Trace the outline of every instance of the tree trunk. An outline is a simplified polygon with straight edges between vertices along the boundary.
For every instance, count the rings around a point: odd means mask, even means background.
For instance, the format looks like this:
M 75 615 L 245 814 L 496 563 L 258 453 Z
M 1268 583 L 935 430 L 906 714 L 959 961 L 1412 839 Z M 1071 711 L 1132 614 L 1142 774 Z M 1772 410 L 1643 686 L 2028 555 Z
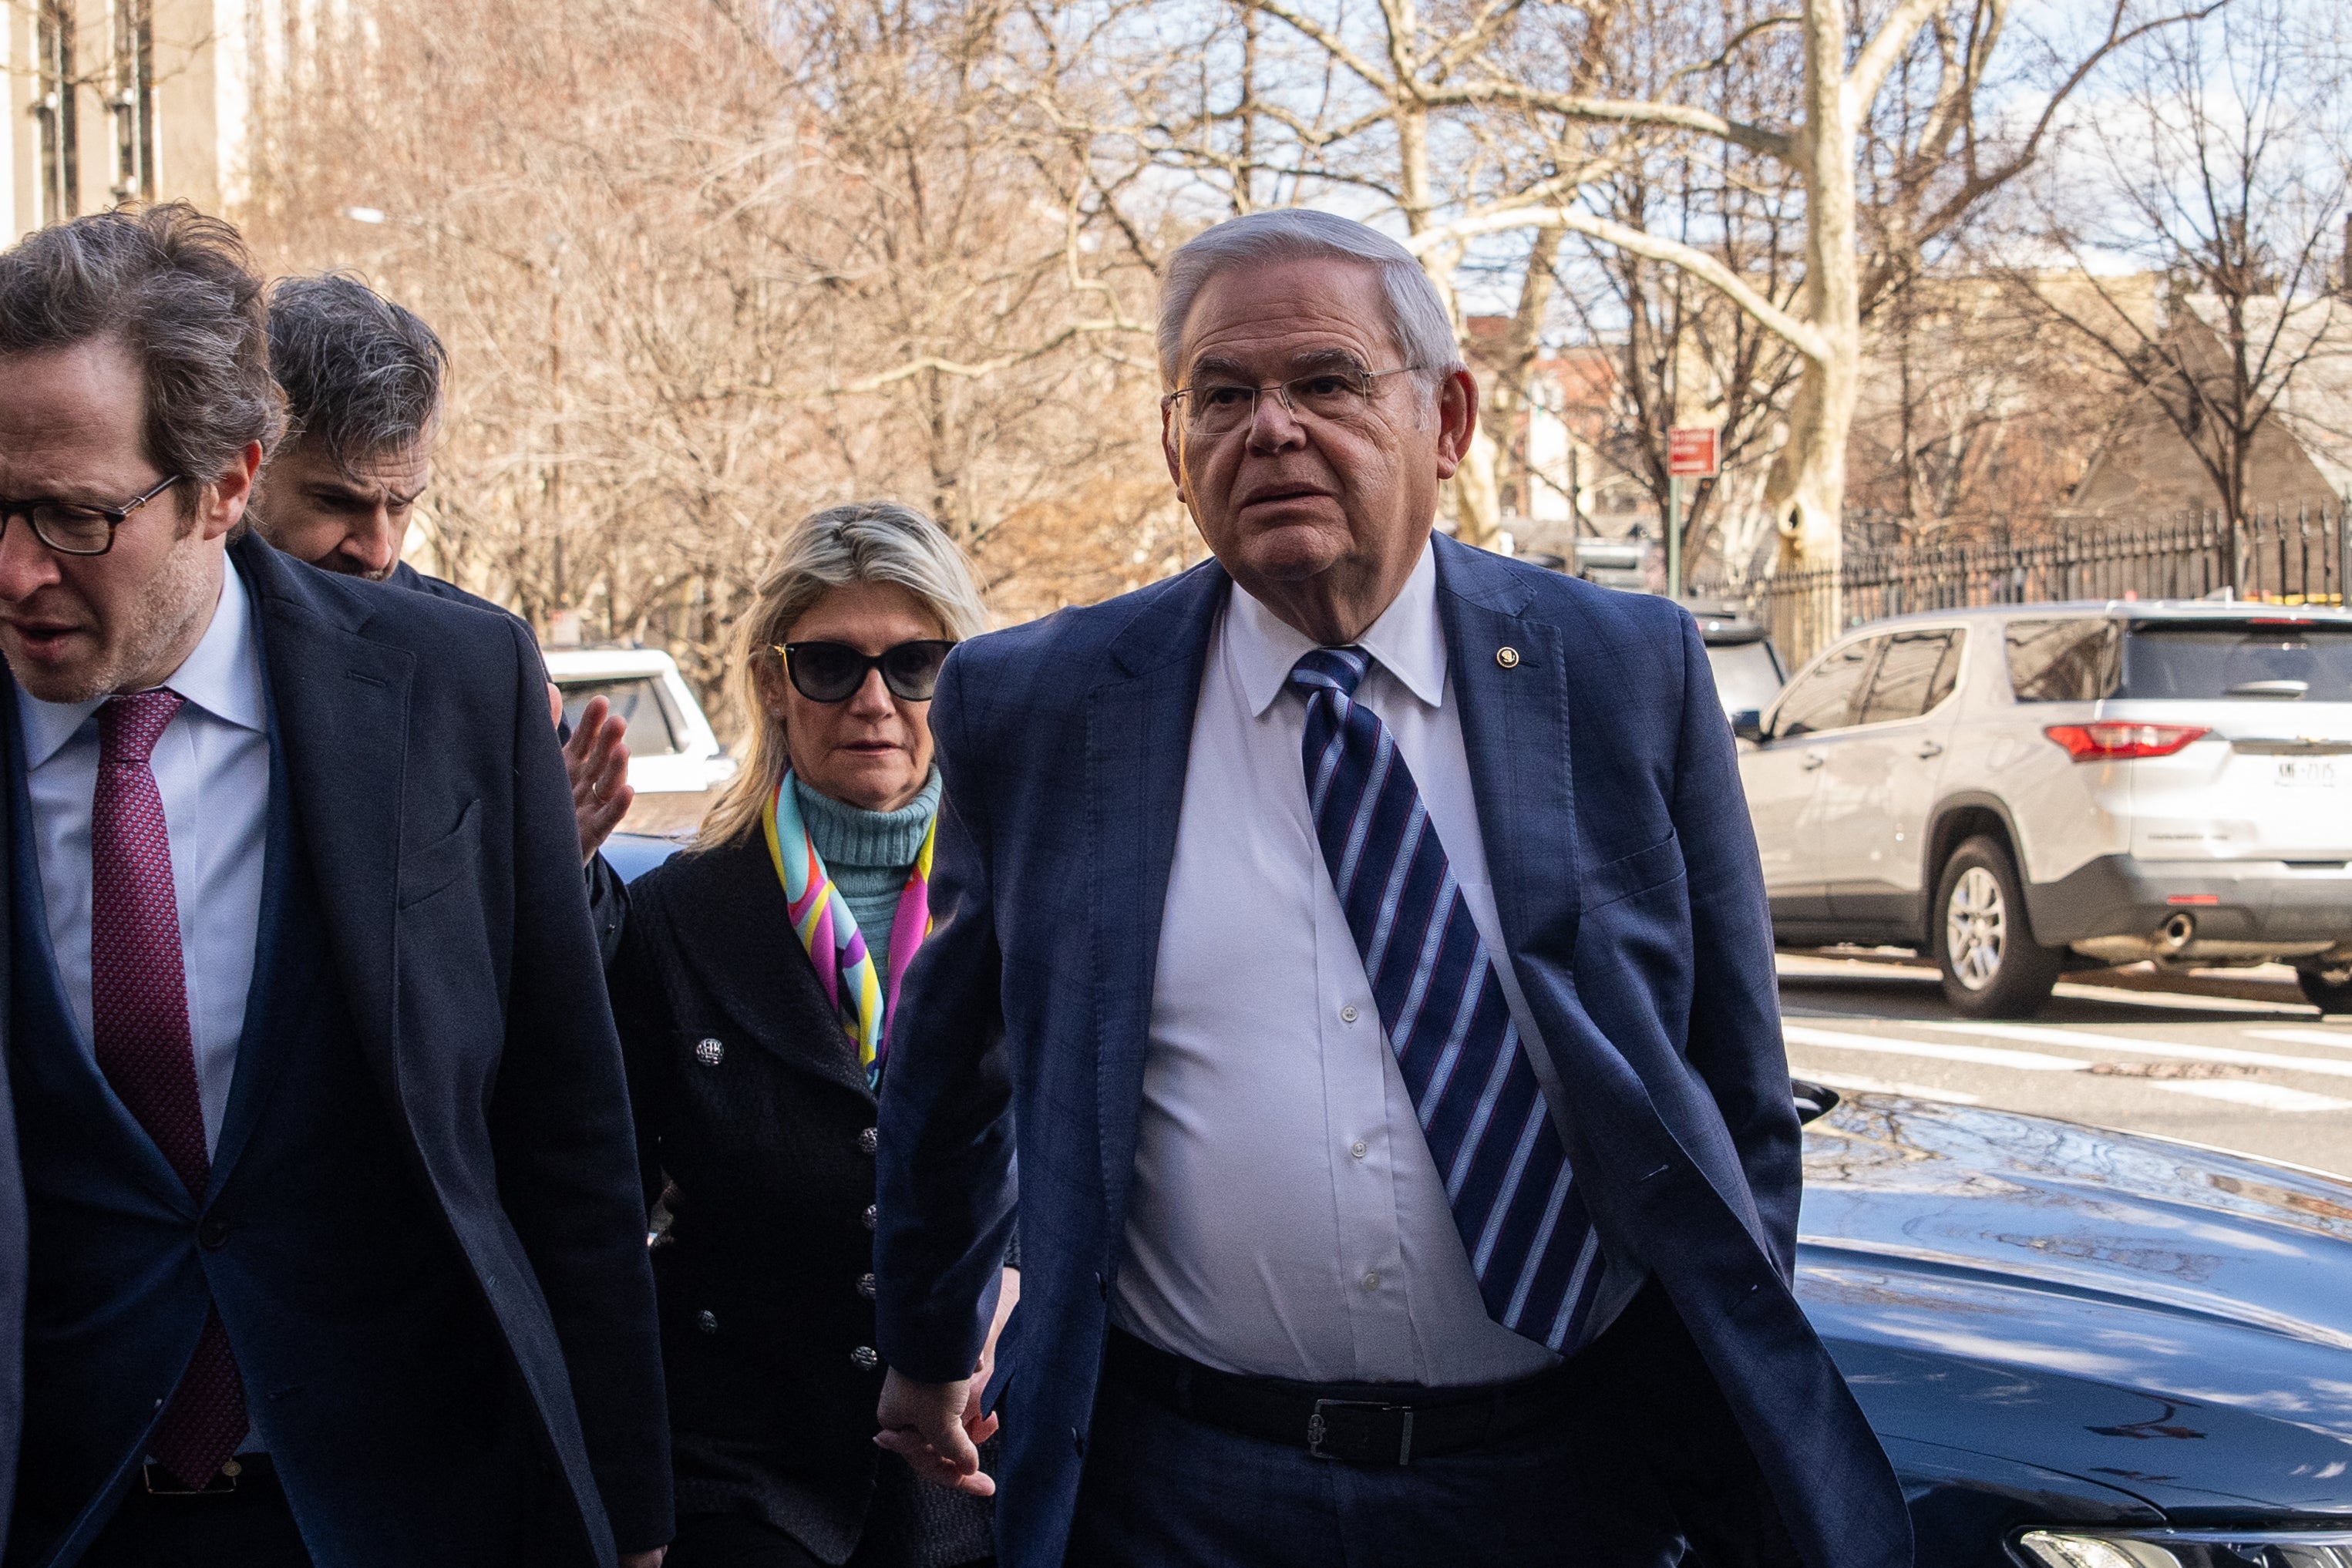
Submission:
M 1802 605 L 1783 600 L 1784 625 L 1776 629 L 1790 659 L 1800 662 L 1834 637 L 1843 625 L 1838 582 L 1848 441 L 1859 395 L 1862 344 L 1859 310 L 1854 122 L 1859 109 L 1848 103 L 1843 60 L 1848 23 L 1843 0 L 1809 0 L 1804 12 L 1807 114 L 1799 132 L 1807 164 L 1807 271 L 1804 316 L 1823 335 L 1822 354 L 1807 359 L 1790 410 L 1789 440 L 1775 463 L 1766 499 L 1780 519 L 1779 574 L 1821 573 L 1820 586 Z

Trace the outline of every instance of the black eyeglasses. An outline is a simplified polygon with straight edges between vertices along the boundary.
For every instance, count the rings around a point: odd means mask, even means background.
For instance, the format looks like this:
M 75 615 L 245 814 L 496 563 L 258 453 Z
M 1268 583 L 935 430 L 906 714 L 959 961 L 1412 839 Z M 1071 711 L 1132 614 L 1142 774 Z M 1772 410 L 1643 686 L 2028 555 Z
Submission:
M 873 656 L 848 645 L 832 641 L 813 641 L 772 646 L 782 658 L 793 689 L 811 700 L 833 704 L 848 700 L 864 685 L 868 671 L 879 668 L 887 690 L 907 701 L 928 701 L 933 697 L 942 665 L 955 643 L 944 640 L 916 640 L 901 643 Z
M 43 500 L 22 501 L 0 500 L 0 537 L 5 537 L 5 528 L 19 517 L 25 518 L 41 543 L 60 553 L 79 556 L 100 556 L 110 552 L 118 528 L 137 510 L 181 480 L 176 474 L 159 482 L 149 490 L 118 507 L 82 505 Z

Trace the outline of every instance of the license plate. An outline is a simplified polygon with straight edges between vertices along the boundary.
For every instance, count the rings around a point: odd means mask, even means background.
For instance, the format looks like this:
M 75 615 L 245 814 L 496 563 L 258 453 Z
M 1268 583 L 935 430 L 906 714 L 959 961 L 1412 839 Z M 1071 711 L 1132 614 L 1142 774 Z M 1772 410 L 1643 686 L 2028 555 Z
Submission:
M 2338 781 L 2337 763 L 2332 759 L 2281 759 L 2276 762 L 2276 782 L 2281 787 L 2315 788 L 2334 788 Z

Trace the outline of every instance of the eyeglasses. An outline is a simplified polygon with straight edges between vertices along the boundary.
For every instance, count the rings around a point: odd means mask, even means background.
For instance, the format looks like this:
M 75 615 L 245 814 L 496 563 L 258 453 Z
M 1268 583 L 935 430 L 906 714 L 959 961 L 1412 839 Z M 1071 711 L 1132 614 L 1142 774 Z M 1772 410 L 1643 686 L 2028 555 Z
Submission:
M 772 646 L 782 658 L 791 684 L 804 697 L 816 702 L 835 703 L 848 700 L 864 685 L 868 671 L 879 668 L 887 689 L 904 701 L 928 701 L 933 697 L 943 662 L 955 644 L 945 640 L 914 640 L 901 643 L 873 656 L 840 642 L 813 641 Z
M 0 537 L 5 537 L 5 528 L 19 517 L 25 518 L 42 544 L 58 552 L 76 556 L 98 556 L 110 552 L 117 529 L 138 509 L 182 480 L 176 474 L 157 483 L 149 490 L 118 507 L 79 505 L 44 500 L 25 501 L 0 500 Z
M 1185 387 L 1162 397 L 1163 408 L 1181 405 L 1190 428 L 1205 435 L 1223 435 L 1248 426 L 1254 419 L 1260 396 L 1272 392 L 1293 417 L 1328 422 L 1343 421 L 1356 415 L 1378 395 L 1382 379 L 1421 368 L 1408 365 L 1378 372 L 1355 369 L 1327 370 L 1262 386 L 1221 383 Z

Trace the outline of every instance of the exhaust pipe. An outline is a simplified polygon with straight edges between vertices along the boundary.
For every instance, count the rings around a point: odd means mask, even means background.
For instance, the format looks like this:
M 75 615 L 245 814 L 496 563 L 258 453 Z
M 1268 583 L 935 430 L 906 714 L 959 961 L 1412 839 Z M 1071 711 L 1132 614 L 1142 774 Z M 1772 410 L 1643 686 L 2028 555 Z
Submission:
M 2185 912 L 2175 912 L 2156 931 L 2153 941 L 2159 954 L 2169 956 L 2179 954 L 2195 939 L 2194 917 Z

